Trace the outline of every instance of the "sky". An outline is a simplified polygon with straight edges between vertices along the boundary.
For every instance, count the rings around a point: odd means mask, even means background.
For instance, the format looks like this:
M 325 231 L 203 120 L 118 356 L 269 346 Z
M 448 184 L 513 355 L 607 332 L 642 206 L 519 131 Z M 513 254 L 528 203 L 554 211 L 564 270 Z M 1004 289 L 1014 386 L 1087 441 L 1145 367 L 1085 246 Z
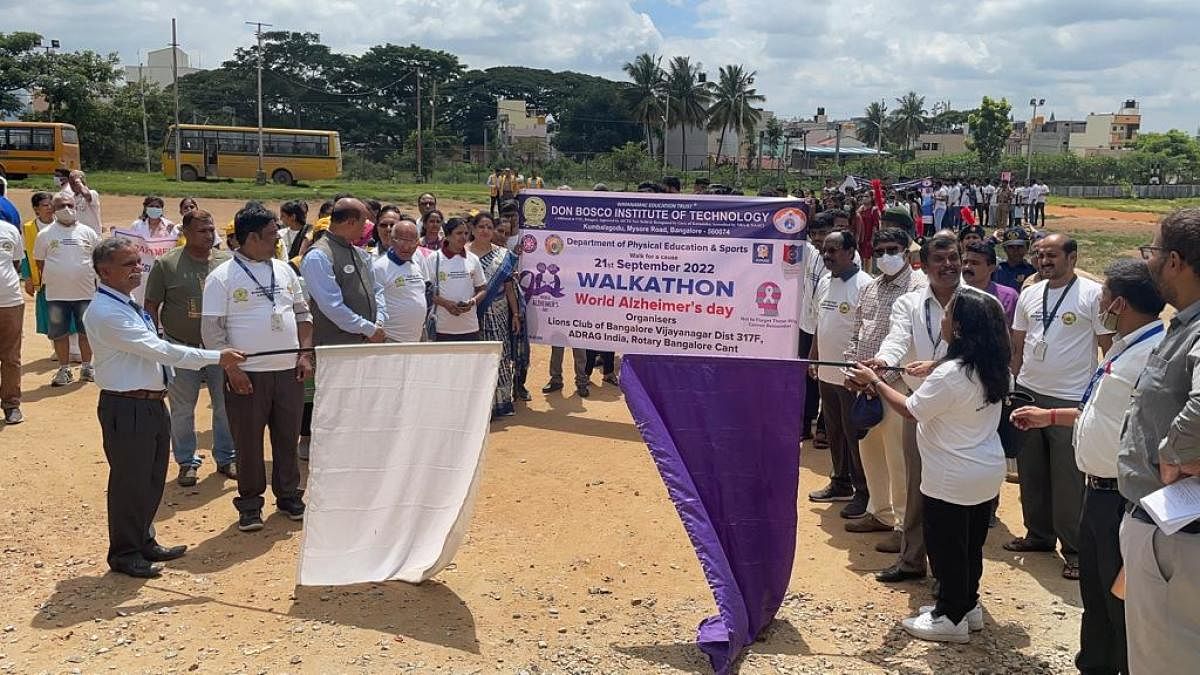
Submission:
M 603 0 L 260 0 L 257 4 L 219 0 L 185 4 L 155 0 L 61 0 L 39 8 L 34 20 L 27 0 L 0 0 L 5 31 L 31 30 L 61 41 L 64 49 L 119 53 L 123 63 L 136 64 L 140 50 L 156 49 L 170 42 L 170 17 L 178 17 L 180 46 L 211 68 L 253 42 L 253 30 L 242 21 L 264 21 L 278 30 L 314 31 L 335 50 L 354 54 L 384 42 L 450 50 L 471 68 L 512 65 L 584 72 L 624 80 L 621 66 L 643 51 L 669 57 L 688 54 L 715 80 L 719 66 L 738 63 L 757 73 L 755 85 L 767 99 L 764 107 L 785 118 L 812 116 L 822 106 L 833 119 L 860 115 L 868 102 L 882 100 L 891 108 L 909 89 L 925 96 L 927 106 L 946 100 L 956 109 L 975 108 L 984 94 L 1013 101 L 1016 120 L 1030 117 L 1029 98 L 1046 98 L 1045 113 L 1060 119 L 1083 119 L 1089 113 L 1114 113 L 1126 98 L 1140 102 L 1143 131 L 1183 130 L 1196 134 L 1200 117 L 1200 2 L 1189 0 L 977 0 L 973 2 L 930 0 Z

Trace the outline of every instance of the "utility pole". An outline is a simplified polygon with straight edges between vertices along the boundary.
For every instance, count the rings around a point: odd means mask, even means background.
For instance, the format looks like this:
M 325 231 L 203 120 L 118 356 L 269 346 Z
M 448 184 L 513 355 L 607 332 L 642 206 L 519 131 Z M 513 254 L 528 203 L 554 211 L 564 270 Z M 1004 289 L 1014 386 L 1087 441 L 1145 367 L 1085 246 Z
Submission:
M 664 114 L 663 118 L 664 124 L 663 149 L 663 165 L 662 172 L 664 176 L 667 174 L 667 153 L 669 130 L 670 96 L 669 91 L 666 95 L 666 103 L 664 107 Z
M 174 119 L 175 131 L 173 140 L 174 146 L 175 177 L 177 182 L 182 182 L 181 167 L 181 134 L 179 112 L 179 90 L 178 83 L 177 54 L 179 47 L 176 29 L 176 19 L 172 17 L 172 39 L 171 43 L 172 51 L 172 84 L 174 104 Z
M 416 129 L 417 133 L 416 146 L 417 176 L 418 182 L 421 182 L 423 178 L 423 150 L 422 127 L 420 79 L 421 74 L 419 69 L 416 70 L 416 106 L 417 120 Z
M 151 172 L 151 165 L 150 152 L 148 140 L 148 126 L 144 92 L 144 79 L 142 62 L 139 57 L 138 73 L 139 77 L 139 91 L 142 121 L 143 140 L 144 146 L 145 169 L 148 174 Z
M 840 168 L 841 165 L 841 147 L 842 125 L 839 121 L 836 125 L 835 157 L 835 165 Z
M 258 151 L 257 156 L 256 184 L 263 185 L 267 182 L 264 167 L 263 104 L 262 81 L 263 59 L 263 27 L 269 27 L 273 25 L 260 22 L 250 22 L 245 23 L 256 27 L 257 49 L 257 138 Z
M 1028 142 L 1027 153 L 1027 162 L 1026 183 L 1031 178 L 1032 158 L 1032 151 L 1034 128 L 1034 123 L 1037 117 L 1037 110 L 1039 106 L 1045 104 L 1045 98 L 1030 98 L 1030 104 L 1033 109 L 1033 115 L 1027 129 Z

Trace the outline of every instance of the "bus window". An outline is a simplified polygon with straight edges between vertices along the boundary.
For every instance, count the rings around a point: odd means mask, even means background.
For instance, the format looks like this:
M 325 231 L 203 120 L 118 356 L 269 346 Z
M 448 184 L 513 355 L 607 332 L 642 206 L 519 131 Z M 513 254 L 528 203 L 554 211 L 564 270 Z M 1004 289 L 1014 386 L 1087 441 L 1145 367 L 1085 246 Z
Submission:
M 77 130 L 72 127 L 62 127 L 62 139 L 64 144 L 77 145 L 79 142 Z
M 30 150 L 53 151 L 54 147 L 54 132 L 52 128 L 33 128 Z
M 6 149 L 15 150 L 29 150 L 32 140 L 32 129 L 26 128 L 13 128 L 8 130 L 8 136 Z

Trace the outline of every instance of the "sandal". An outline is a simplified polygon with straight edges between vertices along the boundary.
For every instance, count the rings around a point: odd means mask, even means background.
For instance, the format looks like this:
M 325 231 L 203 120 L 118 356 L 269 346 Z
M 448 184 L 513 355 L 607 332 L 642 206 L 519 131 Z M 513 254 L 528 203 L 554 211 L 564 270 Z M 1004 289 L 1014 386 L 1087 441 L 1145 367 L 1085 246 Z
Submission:
M 1064 564 L 1062 572 L 1062 577 L 1071 580 L 1080 580 L 1080 570 L 1078 562 L 1068 562 Z
M 1055 549 L 1053 545 L 1042 542 L 1025 537 L 1018 537 L 1009 542 L 1003 544 L 1003 549 L 1014 552 L 1053 552 Z

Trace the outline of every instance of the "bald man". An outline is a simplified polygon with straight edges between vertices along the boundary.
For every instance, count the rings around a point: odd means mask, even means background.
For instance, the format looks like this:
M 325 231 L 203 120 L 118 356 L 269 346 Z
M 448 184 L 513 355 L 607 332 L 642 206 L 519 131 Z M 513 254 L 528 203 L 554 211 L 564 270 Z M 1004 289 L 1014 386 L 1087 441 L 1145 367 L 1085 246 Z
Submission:
M 382 286 L 376 282 L 371 257 L 352 243 L 362 236 L 369 212 L 363 202 L 353 198 L 342 198 L 335 203 L 331 216 L 328 234 L 310 246 L 299 266 L 313 301 L 314 345 L 352 344 L 363 342 L 382 342 L 385 338 L 384 323 L 386 319 L 385 302 Z

